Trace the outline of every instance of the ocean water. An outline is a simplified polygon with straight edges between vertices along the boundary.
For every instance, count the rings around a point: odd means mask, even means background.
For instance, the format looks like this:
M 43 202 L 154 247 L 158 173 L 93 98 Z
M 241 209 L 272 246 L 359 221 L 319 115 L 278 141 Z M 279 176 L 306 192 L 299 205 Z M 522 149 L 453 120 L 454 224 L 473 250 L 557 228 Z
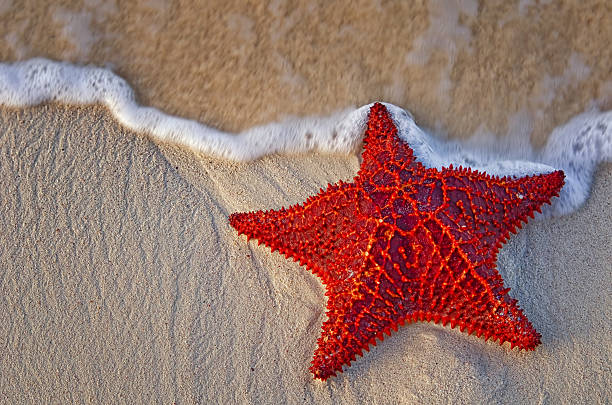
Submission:
M 609 209 L 610 169 L 596 178 L 597 191 L 579 214 L 533 226 L 512 237 L 500 252 L 498 266 L 506 284 L 543 337 L 543 345 L 534 353 L 513 352 L 443 328 L 416 324 L 396 334 L 329 385 L 313 384 L 307 369 L 324 314 L 324 295 L 318 280 L 279 258 L 240 242 L 227 223 L 225 209 L 244 210 L 297 201 L 326 182 L 350 177 L 360 150 L 368 109 L 373 101 L 385 101 L 403 138 L 427 167 L 467 166 L 500 175 L 520 176 L 563 169 L 567 177 L 563 191 L 538 217 L 571 214 L 588 199 L 596 165 L 610 161 L 612 90 L 612 11 L 609 0 L 427 0 L 419 2 L 368 0 L 344 1 L 140 0 L 119 3 L 114 0 L 0 0 L 0 109 L 9 120 L 30 119 L 0 127 L 0 140 L 9 156 L 5 192 L 4 272 L 0 271 L 6 358 L 4 396 L 16 403 L 41 398 L 60 403 L 121 398 L 128 402 L 205 402 L 207 397 L 230 403 L 240 399 L 281 403 L 435 402 L 447 397 L 451 402 L 596 402 L 607 395 L 609 297 L 600 288 L 609 284 Z M 104 105 L 128 131 L 121 131 L 100 109 L 48 108 L 9 111 L 46 102 Z M 134 132 L 218 158 L 252 164 L 224 164 L 169 148 L 153 148 Z M 71 144 L 64 155 L 54 139 L 37 139 L 59 131 Z M 110 144 L 114 149 L 83 155 L 81 151 Z M 258 190 L 267 186 L 278 193 L 274 199 Z M 284 156 L 262 162 L 252 162 L 272 153 Z M 135 142 L 120 142 L 119 136 L 136 136 Z M 247 171 L 254 183 L 239 184 Z M 42 154 L 23 153 L 39 147 Z M 319 151 L 333 156 L 309 156 Z
M 240 161 L 248 161 L 275 153 L 292 154 L 315 152 L 350 154 L 359 153 L 370 104 L 355 108 L 350 108 L 323 116 L 302 117 L 258 126 L 235 134 L 221 131 L 196 121 L 167 114 L 155 108 L 139 105 L 136 101 L 132 87 L 123 79 L 109 69 L 92 66 L 36 58 L 24 61 L 0 64 L 0 104 L 13 107 L 31 106 L 47 102 L 58 102 L 78 105 L 98 103 L 107 106 L 117 120 L 130 129 L 146 134 L 159 141 L 174 143 L 215 157 Z M 416 157 L 426 166 L 439 168 L 450 165 L 469 167 L 500 176 L 521 176 L 563 169 L 566 175 L 566 183 L 559 197 L 544 212 L 544 216 L 568 214 L 579 208 L 587 199 L 595 170 L 598 164 L 612 161 L 612 111 L 603 112 L 593 109 L 578 115 L 552 131 L 545 146 L 539 150 L 532 147 L 528 137 L 519 135 L 503 139 L 490 134 L 479 133 L 466 141 L 448 140 L 434 135 L 418 126 L 410 113 L 395 105 L 386 103 L 399 130 L 400 136 L 414 149 Z
M 108 0 L 49 3 L 32 0 L 27 8 L 11 0 L 0 4 L 0 69 L 0 104 L 19 107 L 54 101 L 72 104 L 104 104 L 123 125 L 161 141 L 175 143 L 212 156 L 239 161 L 253 160 L 273 153 L 359 153 L 368 106 L 374 101 L 387 102 L 402 133 L 423 163 L 430 166 L 463 165 L 501 175 L 520 175 L 563 169 L 567 177 L 560 197 L 545 215 L 569 214 L 585 203 L 596 166 L 611 159 L 611 115 L 612 92 L 609 7 L 605 0 L 557 2 L 522 0 L 491 4 L 474 0 L 437 0 L 415 3 L 362 1 L 330 8 L 326 2 L 266 2 L 255 8 L 238 1 L 212 0 L 204 4 L 189 1 L 179 5 L 163 0 L 142 0 L 120 7 Z M 278 122 L 284 113 L 302 116 Z M 214 124 L 236 130 L 237 134 L 216 129 Z M 402 107 L 411 110 L 419 124 Z

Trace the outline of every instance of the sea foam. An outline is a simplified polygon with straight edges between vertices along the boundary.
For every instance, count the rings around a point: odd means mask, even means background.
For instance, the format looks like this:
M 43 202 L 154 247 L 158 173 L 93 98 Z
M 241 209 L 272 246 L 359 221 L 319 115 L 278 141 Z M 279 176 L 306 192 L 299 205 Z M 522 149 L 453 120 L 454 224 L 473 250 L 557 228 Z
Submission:
M 101 104 L 106 106 L 122 124 L 133 130 L 145 133 L 158 140 L 178 144 L 212 156 L 239 161 L 247 161 L 275 153 L 303 153 L 315 151 L 331 153 L 355 153 L 359 150 L 371 104 L 355 109 L 351 108 L 326 116 L 298 118 L 251 128 L 238 134 L 226 133 L 194 121 L 169 115 L 154 108 L 142 106 L 137 103 L 132 89 L 127 82 L 109 70 L 92 66 L 81 66 L 39 58 L 13 63 L 0 63 L 0 104 L 15 107 L 31 106 L 46 102 L 60 102 L 70 104 Z M 469 167 L 501 176 L 517 176 L 550 172 L 560 168 L 566 173 L 566 183 L 559 198 L 543 213 L 547 216 L 568 214 L 581 206 L 588 196 L 594 171 L 598 164 L 612 161 L 612 112 L 588 112 L 580 115 L 554 130 L 544 148 L 536 152 L 525 140 L 513 140 L 514 144 L 488 139 L 465 142 L 448 141 L 435 137 L 418 127 L 409 113 L 391 104 L 386 104 L 398 127 L 400 135 L 413 148 L 418 159 L 427 166 L 440 168 L 449 165 Z

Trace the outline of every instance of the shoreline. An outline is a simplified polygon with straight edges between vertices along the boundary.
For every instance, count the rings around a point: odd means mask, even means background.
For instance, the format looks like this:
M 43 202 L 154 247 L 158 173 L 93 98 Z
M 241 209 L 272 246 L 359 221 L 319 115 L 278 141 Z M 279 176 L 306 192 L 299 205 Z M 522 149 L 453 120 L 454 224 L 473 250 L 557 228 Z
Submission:
M 404 326 L 357 360 L 337 378 L 316 382 L 308 370 L 325 318 L 326 292 L 317 278 L 296 263 L 236 235 L 227 218 L 231 213 L 286 206 L 301 202 L 329 183 L 353 179 L 361 163 L 357 154 L 323 153 L 273 154 L 245 163 L 230 162 L 156 140 L 121 126 L 107 107 L 49 104 L 25 108 L 0 107 L 0 377 L 0 403 L 287 403 L 291 404 L 426 403 L 607 403 L 612 396 L 612 335 L 611 330 L 612 162 L 583 170 L 594 183 L 586 203 L 570 215 L 529 222 L 503 246 L 498 256 L 498 271 L 543 340 L 534 352 L 519 351 L 442 326 L 420 322 Z M 0 1 L 0 65 L 40 57 L 77 65 L 94 65 L 112 72 L 131 88 L 131 106 L 205 124 L 212 133 L 233 134 L 271 123 L 319 117 L 381 99 L 410 111 L 418 125 L 451 150 L 454 141 L 515 159 L 535 160 L 555 129 L 591 108 L 612 112 L 612 23 L 609 0 L 509 1 L 498 4 L 474 0 L 407 2 L 280 2 L 136 0 L 119 6 L 108 0 Z M 612 139 L 597 138 L 590 144 L 581 141 L 582 126 L 566 127 L 570 135 L 554 147 L 557 169 L 581 157 L 605 160 L 597 151 L 612 149 Z M 281 135 L 272 140 L 274 152 L 290 151 Z M 92 95 L 72 87 L 76 100 Z M 320 150 L 304 140 L 302 151 Z M 75 84 L 69 74 L 63 84 Z M 418 154 L 427 154 L 427 141 Z
M 543 337 L 543 345 L 531 353 L 520 352 L 440 326 L 425 323 L 407 324 L 358 360 L 340 376 L 325 383 L 315 382 L 307 370 L 324 315 L 325 299 L 320 282 L 305 269 L 236 236 L 226 220 L 229 213 L 298 202 L 329 182 L 352 177 L 358 164 L 356 158 L 316 154 L 289 158 L 277 155 L 244 164 L 206 158 L 174 146 L 155 143 L 118 125 L 101 106 L 81 108 L 54 105 L 0 112 L 5 134 L 0 148 L 4 186 L 0 193 L 4 232 L 2 262 L 7 266 L 0 283 L 4 308 L 0 321 L 8 326 L 0 336 L 10 355 L 2 362 L 4 387 L 11 380 L 30 387 L 25 391 L 4 390 L 7 401 L 46 397 L 54 402 L 122 398 L 127 401 L 256 401 L 258 397 L 271 401 L 306 402 L 353 402 L 365 395 L 371 400 L 436 401 L 442 391 L 448 400 L 501 401 L 536 401 L 544 395 L 552 400 L 587 398 L 597 401 L 610 395 L 609 389 L 603 390 L 610 338 L 604 325 L 610 317 L 610 297 L 598 292 L 608 281 L 609 210 L 612 187 L 612 164 L 599 167 L 592 194 L 584 207 L 569 216 L 530 223 L 500 251 L 499 267 L 506 284 Z

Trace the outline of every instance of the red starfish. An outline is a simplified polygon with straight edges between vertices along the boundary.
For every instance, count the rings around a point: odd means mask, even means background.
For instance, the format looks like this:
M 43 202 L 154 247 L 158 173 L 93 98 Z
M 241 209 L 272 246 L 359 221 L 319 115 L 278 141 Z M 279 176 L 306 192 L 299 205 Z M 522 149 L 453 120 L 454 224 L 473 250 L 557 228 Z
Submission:
M 427 168 L 415 160 L 412 149 L 397 136 L 397 129 L 385 107 L 377 102 L 370 110 L 362 165 L 352 183 L 338 182 L 300 204 L 285 209 L 232 214 L 229 219 L 232 226 L 249 239 L 253 238 L 305 266 L 322 279 L 327 291 L 327 316 L 310 369 L 316 378 L 324 380 L 340 371 L 378 339 L 382 339 L 401 323 L 425 320 L 458 325 L 469 332 L 531 351 L 540 343 L 540 336 L 523 314 L 515 299 L 510 298 L 496 267 L 497 252 L 510 234 L 560 191 L 564 181 L 563 171 L 515 179 L 494 177 L 468 168 Z

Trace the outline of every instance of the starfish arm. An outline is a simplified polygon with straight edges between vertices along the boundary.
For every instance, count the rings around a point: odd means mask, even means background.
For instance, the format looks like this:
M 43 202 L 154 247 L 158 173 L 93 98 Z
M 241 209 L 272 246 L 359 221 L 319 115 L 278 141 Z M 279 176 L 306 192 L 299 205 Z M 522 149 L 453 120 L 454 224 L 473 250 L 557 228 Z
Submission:
M 286 209 L 251 212 L 247 213 L 235 213 L 230 216 L 230 223 L 239 233 L 247 235 L 247 239 L 256 238 L 259 244 L 263 244 L 306 266 L 326 284 L 333 280 L 345 279 L 362 265 L 362 252 L 366 249 L 368 241 L 361 236 L 366 233 L 371 232 L 376 220 L 360 220 L 359 210 L 372 209 L 369 205 L 356 203 L 357 192 L 352 184 L 341 182 L 330 186 L 326 190 L 300 204 L 294 205 Z
M 358 276 L 328 286 L 327 320 L 323 323 L 322 330 L 310 369 L 315 378 L 324 380 L 341 372 L 344 365 L 350 365 L 358 356 L 362 355 L 364 350 L 369 351 L 369 345 L 376 345 L 376 339 L 382 340 L 385 334 L 389 336 L 391 329 L 395 330 L 405 317 L 406 309 L 402 306 L 400 297 L 381 286 L 381 276 L 367 270 Z M 391 284 L 389 280 L 382 276 L 382 284 L 391 290 L 396 289 Z
M 406 174 L 418 168 L 422 168 L 422 164 L 416 161 L 412 148 L 398 137 L 397 128 L 387 110 L 382 104 L 376 103 L 371 108 L 367 128 L 364 135 L 364 148 L 361 167 L 355 179 L 356 184 L 361 184 L 364 179 L 371 179 L 372 185 L 381 184 L 391 185 L 397 183 L 398 174 L 401 170 Z
M 509 342 L 512 348 L 532 350 L 540 343 L 540 336 L 518 306 L 517 301 L 508 295 L 510 288 L 505 288 L 501 277 L 495 268 L 495 264 L 489 262 L 474 266 L 467 261 L 457 248 L 451 255 L 447 264 L 441 266 L 440 272 L 423 283 L 424 288 L 417 292 L 418 309 L 413 313 L 411 321 L 424 320 L 447 325 L 449 322 L 451 327 L 459 326 L 462 332 L 467 329 L 468 333 L 487 339 L 499 340 L 499 343 Z
M 564 185 L 564 180 L 565 176 L 563 170 L 558 170 L 549 173 L 523 177 L 509 182 L 506 188 L 506 198 L 512 202 L 506 205 L 505 214 L 501 220 L 505 223 L 509 223 L 518 219 L 523 222 L 527 222 L 528 217 L 534 218 L 534 212 L 541 213 L 541 207 L 545 204 L 550 204 L 553 197 L 558 197 L 561 190 Z M 506 226 L 507 229 L 513 226 Z
M 455 241 L 468 246 L 468 250 L 480 255 L 485 259 L 495 260 L 497 252 L 501 246 L 509 237 L 510 233 L 515 233 L 529 217 L 534 218 L 534 212 L 541 212 L 540 207 L 558 195 L 564 183 L 564 175 L 562 171 L 556 171 L 551 173 L 524 177 L 518 179 L 500 178 L 466 168 L 455 169 L 451 167 L 442 170 L 439 177 L 443 180 L 440 193 L 445 202 L 444 206 L 441 206 L 436 215 L 442 226 L 450 230 Z
M 404 232 L 384 223 L 378 226 L 375 232 L 375 241 L 366 252 L 363 267 L 355 277 L 328 285 L 328 319 L 323 325 L 323 331 L 310 369 L 316 378 L 324 380 L 342 370 L 343 365 L 348 365 L 379 339 L 405 322 L 428 321 L 450 325 L 488 339 L 499 340 L 500 344 L 507 341 L 514 347 L 530 350 L 540 343 L 540 336 L 522 313 L 515 300 L 508 296 L 509 289 L 505 289 L 501 278 L 490 260 L 474 264 L 458 245 L 454 245 L 449 234 L 440 232 L 436 222 L 431 219 L 415 226 L 410 232 Z

